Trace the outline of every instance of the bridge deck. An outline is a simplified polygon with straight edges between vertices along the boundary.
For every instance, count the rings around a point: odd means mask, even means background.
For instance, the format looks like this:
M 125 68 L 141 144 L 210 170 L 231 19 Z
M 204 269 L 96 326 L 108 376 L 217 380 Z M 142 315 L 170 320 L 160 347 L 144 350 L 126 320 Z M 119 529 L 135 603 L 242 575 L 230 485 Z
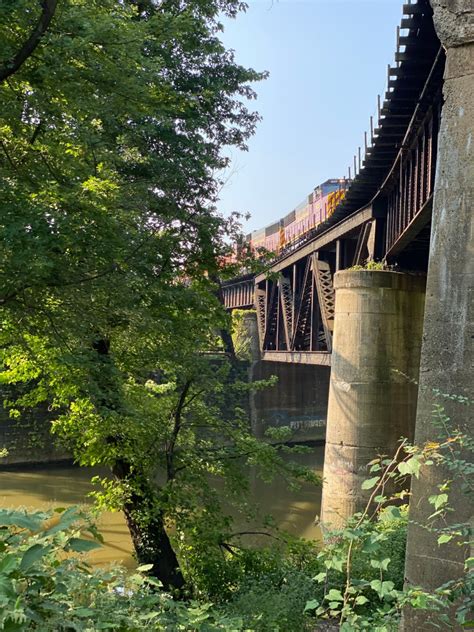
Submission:
M 256 308 L 261 354 L 265 361 L 329 365 L 334 317 L 334 293 L 332 278 L 337 271 L 372 261 L 383 261 L 402 270 L 426 271 L 428 258 L 433 187 L 436 164 L 437 142 L 442 101 L 442 85 L 445 55 L 434 30 L 431 7 L 427 0 L 420 0 L 415 4 L 407 5 L 401 27 L 406 33 L 399 40 L 395 66 L 388 69 L 388 89 L 379 105 L 379 115 L 364 156 L 343 200 L 328 219 L 283 248 L 269 265 L 268 271 L 255 277 L 241 277 L 222 289 L 227 308 Z

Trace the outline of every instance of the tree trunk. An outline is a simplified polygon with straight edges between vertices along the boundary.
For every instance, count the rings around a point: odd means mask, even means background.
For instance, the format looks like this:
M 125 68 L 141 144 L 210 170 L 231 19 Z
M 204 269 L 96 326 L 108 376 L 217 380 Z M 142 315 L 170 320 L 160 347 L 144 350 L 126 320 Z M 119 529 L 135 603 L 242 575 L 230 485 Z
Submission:
M 123 510 L 139 564 L 154 564 L 149 574 L 161 581 L 165 589 L 179 591 L 184 587 L 184 580 L 176 554 L 172 546 L 165 527 L 163 512 L 157 507 L 156 493 L 149 484 L 139 476 L 133 476 L 132 482 L 133 491 L 128 501 L 123 505 Z M 124 461 L 117 461 L 112 470 L 115 477 L 121 482 L 130 480 L 130 466 Z
M 132 492 L 129 498 L 122 508 L 136 553 L 139 564 L 154 564 L 149 574 L 161 581 L 166 590 L 173 590 L 180 591 L 184 585 L 184 579 L 180 569 L 179 562 L 166 531 L 163 513 L 159 506 L 157 499 L 157 492 L 144 474 L 133 468 L 128 460 L 118 457 L 112 467 L 112 472 L 118 481 L 126 482 L 131 486 Z M 101 364 L 101 369 L 98 374 L 103 397 L 98 405 L 104 409 L 116 411 L 121 406 L 120 399 L 117 395 L 119 387 L 109 373 L 113 362 L 110 356 L 110 342 L 99 335 L 93 343 L 93 347 Z M 112 444 L 119 446 L 121 441 L 121 436 L 109 436 L 108 441 Z

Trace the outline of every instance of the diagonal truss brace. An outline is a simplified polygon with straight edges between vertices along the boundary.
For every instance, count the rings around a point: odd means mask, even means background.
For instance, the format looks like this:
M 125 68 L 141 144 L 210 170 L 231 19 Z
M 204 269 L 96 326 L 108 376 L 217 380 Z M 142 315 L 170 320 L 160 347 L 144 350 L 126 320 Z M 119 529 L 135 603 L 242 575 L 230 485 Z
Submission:
M 323 326 L 326 340 L 327 349 L 330 352 L 332 348 L 332 334 L 334 327 L 335 303 L 335 293 L 333 285 L 333 279 L 331 270 L 328 263 L 319 259 L 314 253 L 312 256 L 312 264 L 321 316 Z
M 262 289 L 256 287 L 255 294 L 255 299 L 257 316 L 258 336 L 259 334 L 260 349 L 263 349 L 265 335 L 266 321 L 267 316 L 266 313 L 266 292 Z
M 308 325 L 309 311 L 311 303 L 312 280 L 311 263 L 311 258 L 308 257 L 305 269 L 298 307 L 295 313 L 293 332 L 291 342 L 291 349 L 295 349 L 298 340 L 303 341 Z
M 281 275 L 278 282 L 279 286 L 279 290 L 282 312 L 286 345 L 287 349 L 291 350 L 291 342 L 293 335 L 293 317 L 292 313 L 293 299 L 293 295 L 290 280 L 282 275 Z

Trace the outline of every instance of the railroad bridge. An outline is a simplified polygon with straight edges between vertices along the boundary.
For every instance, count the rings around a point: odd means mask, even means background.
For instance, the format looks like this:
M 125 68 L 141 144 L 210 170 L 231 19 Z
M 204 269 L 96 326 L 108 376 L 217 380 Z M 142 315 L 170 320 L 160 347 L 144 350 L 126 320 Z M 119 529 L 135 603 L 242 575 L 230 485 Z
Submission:
M 378 117 L 366 136 L 362 160 L 360 147 L 354 162 L 354 173 L 344 198 L 330 218 L 294 242 L 281 249 L 269 266 L 268 271 L 257 276 L 245 275 L 222 284 L 226 308 L 256 309 L 260 352 L 262 360 L 308 364 L 330 365 L 331 359 L 335 301 L 333 279 L 336 272 L 373 261 L 383 261 L 394 269 L 423 272 L 427 270 L 438 134 L 442 101 L 442 83 L 445 55 L 434 29 L 431 9 L 427 1 L 422 0 L 418 3 L 403 5 L 403 17 L 398 32 L 395 62 L 387 71 L 387 90 L 383 99 L 378 98 Z
M 394 65 L 388 68 L 388 91 L 379 99 L 378 116 L 354 159 L 343 199 L 329 217 L 287 244 L 281 243 L 264 274 L 241 276 L 223 284 L 223 295 L 227 309 L 244 308 L 254 348 L 251 380 L 278 374 L 278 385 L 256 395 L 251 408 L 252 423 L 258 431 L 270 424 L 285 424 L 304 433 L 299 437 L 326 440 L 321 521 L 324 525 L 339 526 L 367 504 L 367 493 L 360 489 L 370 461 L 378 454 L 394 454 L 402 436 L 420 443 L 439 439 L 439 429 L 433 419 L 436 392 L 459 395 L 472 402 L 472 381 L 474 326 L 474 253 L 472 215 L 474 200 L 474 12 L 472 0 L 422 0 L 404 5 Z M 408 583 L 430 590 L 462 575 L 466 551 L 455 544 L 439 548 L 435 535 L 422 528 L 433 510 L 427 500 L 451 474 L 436 468 L 412 481 L 406 569 Z M 450 398 L 441 402 L 453 425 L 473 436 L 473 427 L 466 410 Z M 454 511 L 446 519 L 452 523 L 472 522 L 472 506 L 458 487 L 452 494 Z M 403 630 L 430 630 L 425 613 L 406 612 Z M 385 262 L 384 271 L 367 262 Z

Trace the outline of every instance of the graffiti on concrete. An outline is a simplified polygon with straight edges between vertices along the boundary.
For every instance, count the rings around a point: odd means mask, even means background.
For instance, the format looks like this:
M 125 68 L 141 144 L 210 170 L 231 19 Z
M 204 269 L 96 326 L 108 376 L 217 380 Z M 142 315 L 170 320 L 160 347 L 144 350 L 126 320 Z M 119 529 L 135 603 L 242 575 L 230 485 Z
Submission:
M 288 427 L 298 435 L 304 434 L 311 438 L 319 439 L 325 437 L 326 422 L 326 418 L 321 416 L 315 416 L 314 414 L 300 415 L 293 415 L 287 411 L 271 411 L 266 416 L 265 425 L 272 427 Z

